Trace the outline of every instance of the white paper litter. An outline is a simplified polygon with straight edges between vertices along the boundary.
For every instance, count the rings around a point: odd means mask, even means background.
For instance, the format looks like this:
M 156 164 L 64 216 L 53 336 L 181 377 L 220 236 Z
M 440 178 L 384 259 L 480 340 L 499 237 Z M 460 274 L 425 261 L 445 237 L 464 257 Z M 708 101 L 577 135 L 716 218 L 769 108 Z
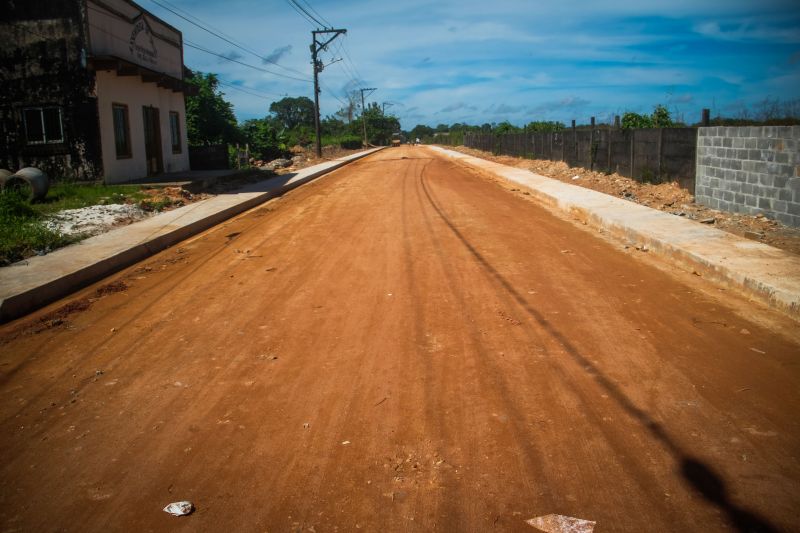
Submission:
M 175 516 L 183 516 L 191 514 L 194 510 L 194 505 L 189 501 L 180 501 L 168 504 L 163 510 L 164 511 Z
M 596 522 L 557 514 L 552 514 L 534 518 L 526 521 L 526 523 L 539 530 L 546 533 L 593 533 Z

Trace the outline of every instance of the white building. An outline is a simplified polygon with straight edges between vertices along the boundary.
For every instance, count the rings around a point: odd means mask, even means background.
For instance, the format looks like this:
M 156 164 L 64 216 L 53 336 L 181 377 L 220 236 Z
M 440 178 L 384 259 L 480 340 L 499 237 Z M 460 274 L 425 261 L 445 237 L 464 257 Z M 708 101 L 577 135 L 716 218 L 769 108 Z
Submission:
M 181 33 L 128 0 L 87 0 L 87 9 L 90 62 L 96 73 L 95 87 L 97 99 L 103 171 L 106 182 L 111 183 L 172 172 L 189 170 L 183 86 L 183 50 Z
M 189 170 L 184 94 L 189 88 L 184 83 L 182 34 L 130 0 L 27 0 L 11 3 L 0 25 L 0 55 L 5 94 L 0 101 L 0 164 L 14 169 L 29 165 L 40 166 L 55 178 L 103 179 L 107 183 L 130 181 L 160 174 Z

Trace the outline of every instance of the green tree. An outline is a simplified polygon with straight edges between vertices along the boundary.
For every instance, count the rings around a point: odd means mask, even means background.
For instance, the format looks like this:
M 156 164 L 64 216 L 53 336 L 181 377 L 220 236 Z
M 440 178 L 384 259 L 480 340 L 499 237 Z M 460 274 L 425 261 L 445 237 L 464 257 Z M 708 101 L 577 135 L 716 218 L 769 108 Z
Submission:
M 675 125 L 671 118 L 669 110 L 664 106 L 660 104 L 655 106 L 651 115 L 640 114 L 633 112 L 627 112 L 622 115 L 621 127 L 624 129 L 661 128 L 671 127 Z
M 232 104 L 224 99 L 224 94 L 218 88 L 219 82 L 217 76 L 212 73 L 193 72 L 184 80 L 189 84 L 197 88 L 197 95 L 185 97 L 187 132 L 189 145 L 204 145 L 224 143 L 234 143 L 241 141 L 241 136 L 233 110 Z
M 532 132 L 548 132 L 561 131 L 565 129 L 565 125 L 563 123 L 555 121 L 533 121 L 528 123 L 526 127 L 527 131 Z
M 426 125 L 418 124 L 409 132 L 409 138 L 413 140 L 418 139 L 416 138 L 423 139 L 432 136 L 435 131 L 434 129 Z
M 521 131 L 521 129 L 507 121 L 503 121 L 495 126 L 493 131 L 497 134 L 517 133 Z
M 392 115 L 384 115 L 378 103 L 372 102 L 363 113 L 366 120 L 367 134 L 368 142 L 379 145 L 385 145 L 389 144 L 392 134 L 400 131 L 400 124 L 398 118 Z
M 251 119 L 246 121 L 242 124 L 241 129 L 244 139 L 249 145 L 251 153 L 256 159 L 269 160 L 279 157 L 286 151 L 286 144 L 287 140 L 285 136 L 279 133 L 273 122 L 267 118 L 262 119 Z
M 622 129 L 633 129 L 652 128 L 652 121 L 649 116 L 640 114 L 633 112 L 627 112 L 623 114 L 621 124 Z
M 655 106 L 654 110 L 651 116 L 652 127 L 658 128 L 662 128 L 673 127 L 674 123 L 671 118 L 669 110 L 663 105 L 659 104 L 660 105 Z
M 271 103 L 269 110 L 280 124 L 284 128 L 288 131 L 293 131 L 301 127 L 314 129 L 314 104 L 312 100 L 306 97 L 303 96 L 299 97 L 286 97 L 278 101 Z

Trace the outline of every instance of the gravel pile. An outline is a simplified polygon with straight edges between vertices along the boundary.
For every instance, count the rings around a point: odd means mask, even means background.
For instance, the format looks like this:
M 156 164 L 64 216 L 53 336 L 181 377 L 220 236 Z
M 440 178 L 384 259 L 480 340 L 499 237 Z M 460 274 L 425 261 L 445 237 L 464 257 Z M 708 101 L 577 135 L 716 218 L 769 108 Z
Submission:
M 85 236 L 90 236 L 105 232 L 117 226 L 125 225 L 146 218 L 152 214 L 141 209 L 138 205 L 130 204 L 112 204 L 110 205 L 97 205 L 78 209 L 64 210 L 51 216 L 45 221 L 45 225 L 49 228 L 67 235 L 74 235 L 81 234 Z

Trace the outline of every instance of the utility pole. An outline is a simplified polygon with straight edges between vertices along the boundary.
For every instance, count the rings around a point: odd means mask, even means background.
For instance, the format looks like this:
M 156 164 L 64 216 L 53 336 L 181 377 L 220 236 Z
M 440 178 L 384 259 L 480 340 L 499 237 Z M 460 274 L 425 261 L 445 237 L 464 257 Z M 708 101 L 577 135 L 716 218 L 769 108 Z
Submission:
M 390 107 L 394 105 L 392 102 L 383 102 L 382 105 L 382 114 L 385 115 L 385 110 L 387 106 L 391 106 Z
M 310 46 L 314 76 L 315 125 L 316 137 L 316 156 L 320 158 L 322 154 L 321 143 L 320 117 L 319 96 L 320 91 L 318 75 L 324 69 L 324 65 L 318 58 L 318 52 L 322 50 L 326 50 L 328 45 L 339 35 L 348 33 L 346 29 L 327 29 L 312 31 L 312 43 Z M 323 40 L 319 40 L 319 35 L 323 36 Z M 329 37 L 328 34 L 334 34 Z
M 364 96 L 365 91 L 369 91 L 369 95 L 377 89 L 375 88 L 360 88 L 361 97 L 362 103 L 362 120 L 364 140 L 363 143 L 365 148 L 368 144 L 367 133 L 366 127 L 365 106 L 365 94 Z

